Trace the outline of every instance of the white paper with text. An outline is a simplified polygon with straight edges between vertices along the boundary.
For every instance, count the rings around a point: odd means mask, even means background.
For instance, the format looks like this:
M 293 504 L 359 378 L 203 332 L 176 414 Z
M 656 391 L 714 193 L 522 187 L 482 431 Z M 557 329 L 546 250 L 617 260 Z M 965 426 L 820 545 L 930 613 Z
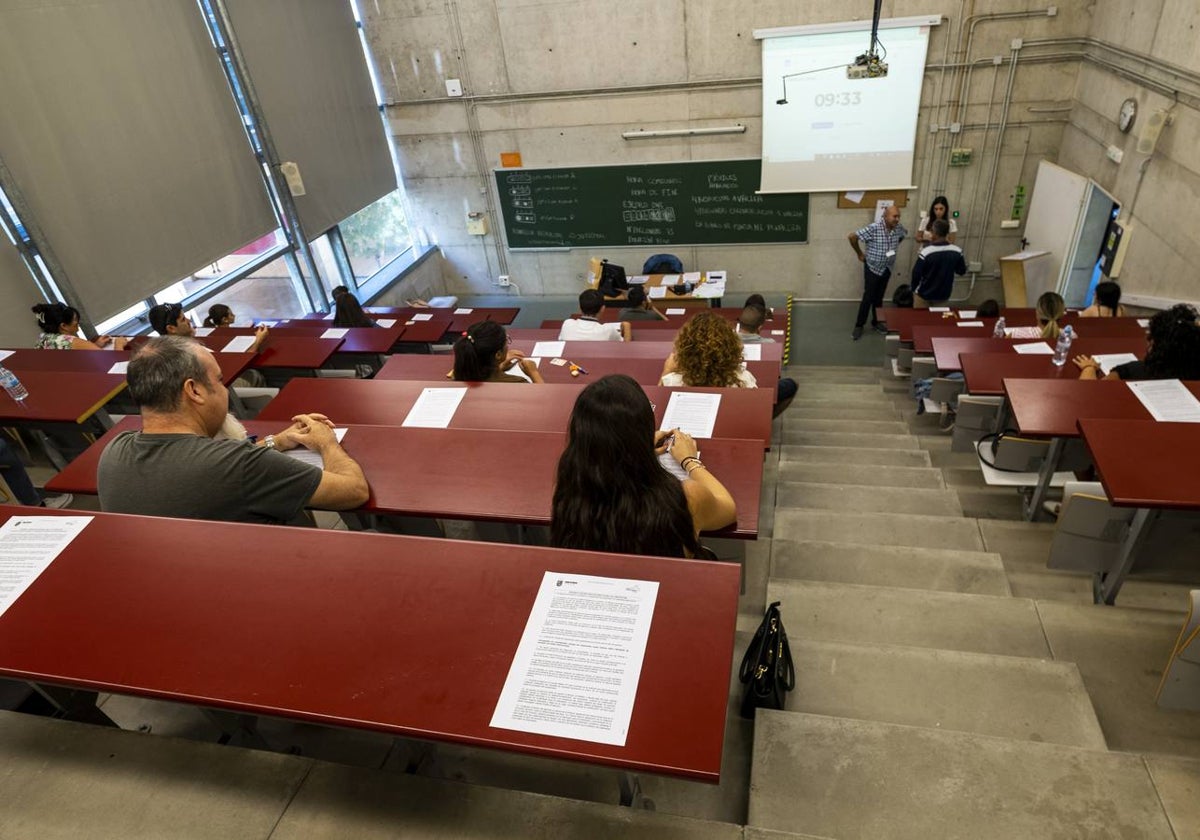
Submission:
M 301 446 L 295 448 L 282 453 L 294 459 L 311 465 L 324 470 L 323 458 L 319 453 Z M 337 440 L 340 444 L 343 440 L 348 430 L 347 428 L 335 428 L 333 431 Z
M 489 725 L 493 727 L 622 746 L 626 741 L 658 590 L 658 582 L 596 577 L 546 571 Z
M 1155 420 L 1163 422 L 1179 422 L 1200 423 L 1200 401 L 1177 379 L 1171 380 L 1145 381 L 1128 382 L 1128 386 Z
M 92 520 L 92 516 L 33 516 L 13 516 L 0 529 L 0 617 L 17 600 L 49 565 Z
M 1049 355 L 1053 355 L 1055 350 L 1045 342 L 1030 343 L 1014 344 L 1013 348 L 1018 354 Z
M 663 417 L 662 426 L 665 430 L 678 428 L 695 438 L 712 438 L 721 399 L 721 394 L 674 391 L 671 395 Z
M 536 341 L 529 355 L 541 357 L 555 357 L 562 356 L 565 351 L 565 341 Z
M 447 428 L 467 391 L 465 388 L 425 388 L 412 407 L 401 425 L 405 427 L 434 428 Z
M 230 341 L 222 348 L 221 352 L 231 353 L 248 352 L 256 340 L 256 336 L 237 336 Z

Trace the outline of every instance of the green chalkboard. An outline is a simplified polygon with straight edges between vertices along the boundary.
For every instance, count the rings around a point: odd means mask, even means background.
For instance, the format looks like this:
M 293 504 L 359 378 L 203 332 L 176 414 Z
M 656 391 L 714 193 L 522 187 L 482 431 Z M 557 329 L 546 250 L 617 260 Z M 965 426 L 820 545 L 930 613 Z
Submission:
M 639 246 L 798 242 L 807 241 L 808 194 L 758 195 L 761 163 L 758 159 L 542 169 L 496 169 L 495 175 L 509 249 L 615 246 Z

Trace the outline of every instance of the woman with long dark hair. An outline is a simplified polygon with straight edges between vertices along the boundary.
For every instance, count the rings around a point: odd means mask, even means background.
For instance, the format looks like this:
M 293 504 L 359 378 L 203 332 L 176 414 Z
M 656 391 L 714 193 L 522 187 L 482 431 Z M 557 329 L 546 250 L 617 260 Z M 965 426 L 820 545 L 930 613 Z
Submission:
M 1191 380 L 1200 379 L 1200 328 L 1196 310 L 1186 304 L 1177 304 L 1168 309 L 1158 312 L 1149 320 L 1148 347 L 1144 361 L 1134 361 L 1119 365 L 1102 377 L 1099 363 L 1090 356 L 1082 355 L 1075 357 L 1074 362 L 1081 369 L 1080 379 L 1137 380 L 1178 379 Z
M 695 558 L 701 552 L 698 533 L 722 528 L 736 522 L 736 505 L 728 491 L 700 460 L 694 439 L 679 430 L 656 433 L 652 406 L 639 385 L 627 375 L 607 375 L 588 386 L 578 396 L 569 424 L 567 445 L 559 461 L 552 508 L 551 544 L 557 547 L 621 553 Z M 664 469 L 657 457 L 667 450 L 688 476 L 683 482 Z
M 938 219 L 945 219 L 949 225 L 949 232 L 947 236 L 947 241 L 952 244 L 956 241 L 957 225 L 955 219 L 951 216 L 947 198 L 939 195 L 932 201 L 928 213 L 922 212 L 916 232 L 916 238 L 919 245 L 928 244 L 934 241 L 932 229 L 933 223 Z
M 356 327 L 376 327 L 377 325 L 363 310 L 358 300 L 348 292 L 335 297 L 335 315 L 332 326 L 349 328 Z
M 232 326 L 235 321 L 235 315 L 229 306 L 224 304 L 214 304 L 208 309 L 208 314 L 203 322 L 203 327 L 209 328 L 228 327 Z
M 507 332 L 503 326 L 494 321 L 482 321 L 471 325 L 454 344 L 454 367 L 449 377 L 457 381 L 476 382 L 531 382 L 539 384 L 544 381 L 535 363 L 519 352 L 509 349 Z M 529 379 L 507 372 L 517 366 Z

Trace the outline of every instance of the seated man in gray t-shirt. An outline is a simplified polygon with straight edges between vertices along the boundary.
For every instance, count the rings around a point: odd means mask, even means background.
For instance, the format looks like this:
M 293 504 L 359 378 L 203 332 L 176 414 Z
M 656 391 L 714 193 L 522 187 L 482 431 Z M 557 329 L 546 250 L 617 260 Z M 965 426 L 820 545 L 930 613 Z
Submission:
M 225 420 L 229 397 L 214 356 L 194 339 L 173 336 L 151 339 L 136 352 L 127 369 L 129 392 L 142 411 L 143 431 L 119 434 L 106 448 L 97 467 L 101 509 L 111 512 L 259 523 L 288 522 L 307 506 L 331 510 L 353 509 L 365 503 L 370 491 L 360 468 L 340 446 L 326 417 L 318 414 L 298 415 L 291 426 L 258 442 L 213 439 Z M 280 453 L 301 445 L 322 455 L 321 470 Z

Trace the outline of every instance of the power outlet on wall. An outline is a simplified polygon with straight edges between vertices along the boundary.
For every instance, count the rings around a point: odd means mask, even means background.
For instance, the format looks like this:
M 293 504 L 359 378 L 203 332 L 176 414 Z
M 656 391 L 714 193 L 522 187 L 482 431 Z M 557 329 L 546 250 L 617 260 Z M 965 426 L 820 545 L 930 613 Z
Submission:
M 498 275 L 496 282 L 496 285 L 503 287 L 507 287 L 511 285 L 510 276 L 505 274 Z

